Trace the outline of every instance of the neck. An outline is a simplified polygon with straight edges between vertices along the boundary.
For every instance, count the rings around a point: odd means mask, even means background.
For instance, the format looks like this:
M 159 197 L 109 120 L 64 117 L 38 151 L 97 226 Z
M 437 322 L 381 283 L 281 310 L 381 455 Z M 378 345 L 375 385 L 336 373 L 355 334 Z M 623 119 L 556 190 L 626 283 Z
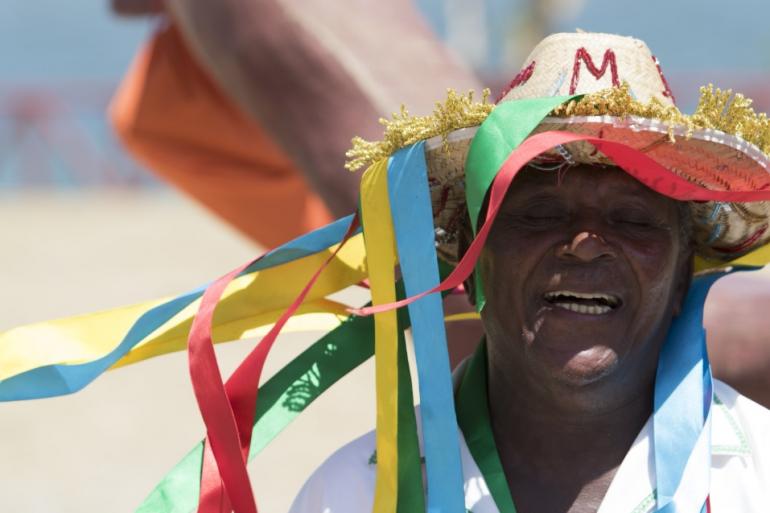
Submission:
M 641 393 L 629 395 L 632 399 L 625 401 L 601 401 L 601 391 L 591 390 L 594 386 L 575 388 L 550 389 L 537 382 L 511 378 L 511 374 L 490 360 L 488 371 L 488 393 L 492 428 L 500 459 L 519 511 L 595 511 L 622 460 L 652 411 L 653 395 L 652 379 Z
M 510 370 L 506 371 L 490 360 L 488 371 L 488 389 L 492 426 L 502 459 L 506 452 L 524 457 L 528 467 L 573 462 L 582 454 L 603 455 L 611 459 L 613 454 L 623 456 L 651 414 L 653 399 L 653 388 L 652 379 L 627 400 L 617 399 L 603 401 L 599 389 L 608 387 L 591 385 L 584 387 L 548 387 L 534 380 L 518 379 L 512 380 Z

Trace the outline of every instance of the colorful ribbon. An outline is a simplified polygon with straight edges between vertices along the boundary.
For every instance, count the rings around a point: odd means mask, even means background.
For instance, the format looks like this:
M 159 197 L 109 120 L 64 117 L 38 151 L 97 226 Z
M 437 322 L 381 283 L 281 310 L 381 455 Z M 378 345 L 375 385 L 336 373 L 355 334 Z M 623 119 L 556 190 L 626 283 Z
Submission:
M 457 406 L 458 422 L 463 432 L 469 451 L 480 470 L 494 502 L 500 513 L 517 513 L 494 439 L 489 409 L 487 387 L 487 361 L 486 342 L 482 341 L 477 348 L 466 369 L 457 392 Z
M 107 369 L 183 348 L 196 302 L 203 293 L 204 287 L 169 300 L 151 302 L 88 315 L 19 327 L 0 334 L 0 400 L 6 401 L 47 397 L 72 393 L 87 385 Z M 248 266 L 227 291 L 214 320 L 216 339 L 231 340 L 241 338 L 256 327 L 273 322 L 293 299 L 287 290 L 298 290 L 304 283 L 304 278 L 317 268 L 326 256 L 323 252 L 341 239 L 350 221 L 348 217 L 306 235 L 268 253 Z M 302 312 L 323 311 L 339 312 L 339 307 L 323 299 L 327 295 L 359 281 L 364 277 L 362 241 L 352 241 L 331 264 L 331 270 L 318 284 L 309 298 L 315 302 L 313 307 L 305 308 Z
M 413 401 L 413 393 L 405 339 L 404 330 L 409 325 L 404 321 L 405 315 L 399 315 L 398 348 L 398 423 L 397 432 L 398 442 L 397 446 L 398 454 L 398 494 L 396 508 L 397 513 L 425 513 L 425 505 L 422 469 L 415 411 Z
M 466 181 L 466 201 L 472 229 L 476 233 L 480 213 L 483 202 L 498 172 L 511 155 L 552 110 L 563 103 L 580 98 L 580 95 L 526 99 L 498 104 L 479 127 L 471 143 L 466 161 L 465 177 Z
M 391 310 L 375 316 L 375 362 L 377 409 L 376 449 L 377 453 L 377 472 L 374 509 L 374 513 L 393 513 L 397 510 L 398 488 L 398 452 L 397 448 L 398 402 L 398 359 L 397 352 L 398 329 L 396 312 Z M 396 259 L 387 184 L 388 159 L 384 159 L 372 165 L 364 174 L 361 181 L 361 213 L 365 236 L 366 254 L 373 305 L 392 303 L 395 298 L 395 278 L 394 267 Z
M 249 462 L 279 433 L 319 396 L 340 379 L 356 368 L 374 354 L 374 342 L 372 336 L 374 325 L 372 317 L 350 317 L 337 328 L 325 335 L 284 367 L 260 387 L 260 398 L 257 404 L 249 454 Z M 197 507 L 203 455 L 203 443 L 199 443 L 161 481 L 135 513 L 190 513 Z M 399 392 L 399 397 L 408 399 L 400 403 L 400 422 L 411 412 L 413 423 L 414 417 L 410 391 Z M 409 436 L 399 436 L 399 452 L 409 453 Z M 409 327 L 409 317 L 399 312 L 399 327 L 405 329 Z M 399 488 L 408 490 L 407 481 L 411 474 L 403 470 Z M 444 267 L 439 269 L 444 277 L 449 272 Z M 396 284 L 399 297 L 403 297 L 403 292 Z M 421 481 L 412 479 L 411 484 L 421 485 Z M 408 381 L 408 373 L 399 374 Z M 415 442 L 415 448 L 412 452 L 419 458 Z M 418 459 L 416 467 L 418 476 L 420 467 Z M 399 386 L 406 387 L 401 379 Z M 400 463 L 407 458 L 398 458 Z
M 252 432 L 249 459 L 253 458 L 283 429 L 330 387 L 373 355 L 374 347 L 371 335 L 373 328 L 373 318 L 350 318 L 342 323 L 338 328 L 325 335 L 280 370 L 260 387 L 259 396 L 254 417 L 255 421 Z M 164 478 L 137 509 L 135 513 L 191 513 L 198 505 L 203 458 L 203 442 L 201 442 L 182 459 Z
M 214 311 L 221 295 L 232 279 L 241 273 L 246 266 L 234 270 L 213 283 L 205 292 L 190 332 L 188 343 L 189 366 L 194 391 L 207 431 L 207 437 L 201 486 L 200 513 L 217 513 L 230 509 L 223 497 L 223 489 L 227 490 L 227 496 L 236 513 L 256 513 L 256 506 L 245 464 L 247 460 L 260 378 L 267 356 L 283 326 L 299 307 L 324 271 L 356 230 L 358 224 L 355 216 L 335 251 L 322 263 L 270 331 L 244 360 L 224 385 L 215 356 L 211 334 Z
M 474 235 L 478 228 L 478 220 L 483 202 L 497 173 L 509 156 L 531 133 L 553 109 L 566 102 L 580 98 L 582 95 L 563 96 L 527 99 L 499 104 L 478 128 L 476 135 L 471 142 L 466 160 L 465 176 L 466 180 L 466 202 L 472 228 Z M 483 287 L 479 286 L 474 289 L 476 311 L 481 312 L 486 302 Z M 483 284 L 483 278 L 478 267 L 475 271 L 475 281 Z
M 420 412 L 422 420 L 422 436 L 425 456 L 428 498 L 428 511 L 464 513 L 463 479 L 451 376 L 447 347 L 442 304 L 439 296 L 434 294 L 409 305 L 420 394 Z M 424 150 L 424 143 L 418 143 L 396 153 L 390 160 L 387 184 L 402 276 L 407 295 L 412 295 L 435 286 L 440 282 L 437 257 L 434 240 L 434 227 Z
M 703 326 L 703 313 L 707 294 L 713 284 L 723 276 L 737 270 L 752 270 L 742 266 L 723 273 L 714 273 L 695 278 L 689 289 L 680 315 L 674 319 L 660 353 L 655 384 L 653 426 L 657 499 L 657 511 L 668 513 L 680 511 L 706 511 L 709 491 L 711 409 L 713 393 L 712 378 L 706 350 L 706 336 Z

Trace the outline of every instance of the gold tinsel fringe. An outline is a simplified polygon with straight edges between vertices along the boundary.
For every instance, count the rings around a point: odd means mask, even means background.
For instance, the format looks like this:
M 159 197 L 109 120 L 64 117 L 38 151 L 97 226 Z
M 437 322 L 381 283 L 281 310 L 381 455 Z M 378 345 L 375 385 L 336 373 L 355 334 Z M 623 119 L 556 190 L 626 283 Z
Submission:
M 740 94 L 733 94 L 732 90 L 723 91 L 710 84 L 700 89 L 700 99 L 694 115 L 685 115 L 673 106 L 667 106 L 654 98 L 645 104 L 632 97 L 627 83 L 620 86 L 589 94 L 560 106 L 550 114 L 557 117 L 608 115 L 618 117 L 635 116 L 659 120 L 669 126 L 669 136 L 674 142 L 674 127 L 680 126 L 686 129 L 685 137 L 690 137 L 693 131 L 699 129 L 712 129 L 737 136 L 755 145 L 766 155 L 770 154 L 770 121 L 765 113 L 756 113 L 751 107 L 752 101 Z M 422 140 L 441 135 L 446 145 L 448 134 L 455 130 L 481 124 L 493 109 L 495 105 L 488 103 L 489 90 L 485 90 L 482 102 L 474 104 L 471 91 L 466 95 L 460 95 L 450 88 L 446 102 L 437 104 L 433 114 L 429 116 L 410 116 L 404 107 L 391 120 L 379 119 L 385 127 L 383 141 L 366 141 L 359 137 L 353 139 L 353 148 L 345 154 L 349 159 L 345 168 L 356 170 L 394 153 L 399 149 Z
M 426 116 L 410 116 L 406 108 L 402 105 L 400 113 L 394 113 L 391 120 L 380 118 L 379 122 L 385 127 L 382 141 L 367 141 L 357 136 L 352 140 L 353 148 L 346 153 L 348 160 L 345 167 L 352 171 L 359 169 L 390 155 L 402 148 L 423 140 L 442 135 L 445 145 L 448 134 L 459 129 L 478 125 L 484 121 L 495 106 L 487 101 L 490 94 L 489 88 L 484 90 L 481 102 L 473 102 L 473 92 L 469 91 L 466 95 L 458 94 L 454 89 L 447 89 L 447 100 L 443 103 L 437 102 L 433 114 Z

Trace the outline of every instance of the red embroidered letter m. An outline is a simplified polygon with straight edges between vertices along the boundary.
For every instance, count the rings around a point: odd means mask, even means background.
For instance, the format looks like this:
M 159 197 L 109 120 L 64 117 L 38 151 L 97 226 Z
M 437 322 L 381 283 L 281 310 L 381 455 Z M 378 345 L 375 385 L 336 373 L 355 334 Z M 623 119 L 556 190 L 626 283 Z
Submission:
M 591 56 L 583 46 L 576 51 L 573 68 L 573 73 L 570 87 L 569 94 L 575 94 L 579 80 L 581 65 L 581 59 L 585 64 L 587 69 L 597 80 L 604 76 L 609 65 L 613 86 L 619 86 L 616 58 L 613 50 L 607 49 L 604 54 L 600 69 L 597 68 Z

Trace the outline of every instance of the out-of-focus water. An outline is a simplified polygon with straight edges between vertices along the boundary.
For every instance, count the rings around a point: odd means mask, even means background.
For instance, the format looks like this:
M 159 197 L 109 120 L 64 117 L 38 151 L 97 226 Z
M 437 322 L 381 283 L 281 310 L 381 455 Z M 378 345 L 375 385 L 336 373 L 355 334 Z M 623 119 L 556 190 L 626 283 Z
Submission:
M 52 85 L 58 82 L 76 80 L 88 80 L 114 82 L 121 74 L 129 62 L 135 50 L 148 33 L 150 20 L 124 19 L 113 16 L 110 12 L 108 0 L 80 0 L 73 2 L 62 2 L 54 0 L 4 0 L 0 23 L 0 79 L 5 83 L 31 83 Z
M 109 97 L 142 41 L 148 37 L 156 20 L 119 18 L 110 13 L 109 0 L 81 0 L 63 3 L 53 0 L 4 0 L 0 18 L 0 189 L 45 185 L 63 188 L 98 185 L 158 186 L 156 182 L 120 150 L 105 123 L 103 114 Z M 747 92 L 762 110 L 770 108 L 770 95 L 764 86 L 770 73 L 770 31 L 766 31 L 766 21 L 770 15 L 770 3 L 763 0 L 736 0 L 728 4 L 699 0 L 619 2 L 612 0 L 539 0 L 538 5 L 547 5 L 545 31 L 580 29 L 633 35 L 646 41 L 660 60 L 684 111 L 693 109 L 699 85 L 709 82 Z M 527 50 L 516 35 L 528 28 L 533 2 L 522 0 L 414 0 L 438 34 L 492 84 L 499 84 L 515 72 Z M 29 105 L 42 105 L 51 109 L 29 117 Z

